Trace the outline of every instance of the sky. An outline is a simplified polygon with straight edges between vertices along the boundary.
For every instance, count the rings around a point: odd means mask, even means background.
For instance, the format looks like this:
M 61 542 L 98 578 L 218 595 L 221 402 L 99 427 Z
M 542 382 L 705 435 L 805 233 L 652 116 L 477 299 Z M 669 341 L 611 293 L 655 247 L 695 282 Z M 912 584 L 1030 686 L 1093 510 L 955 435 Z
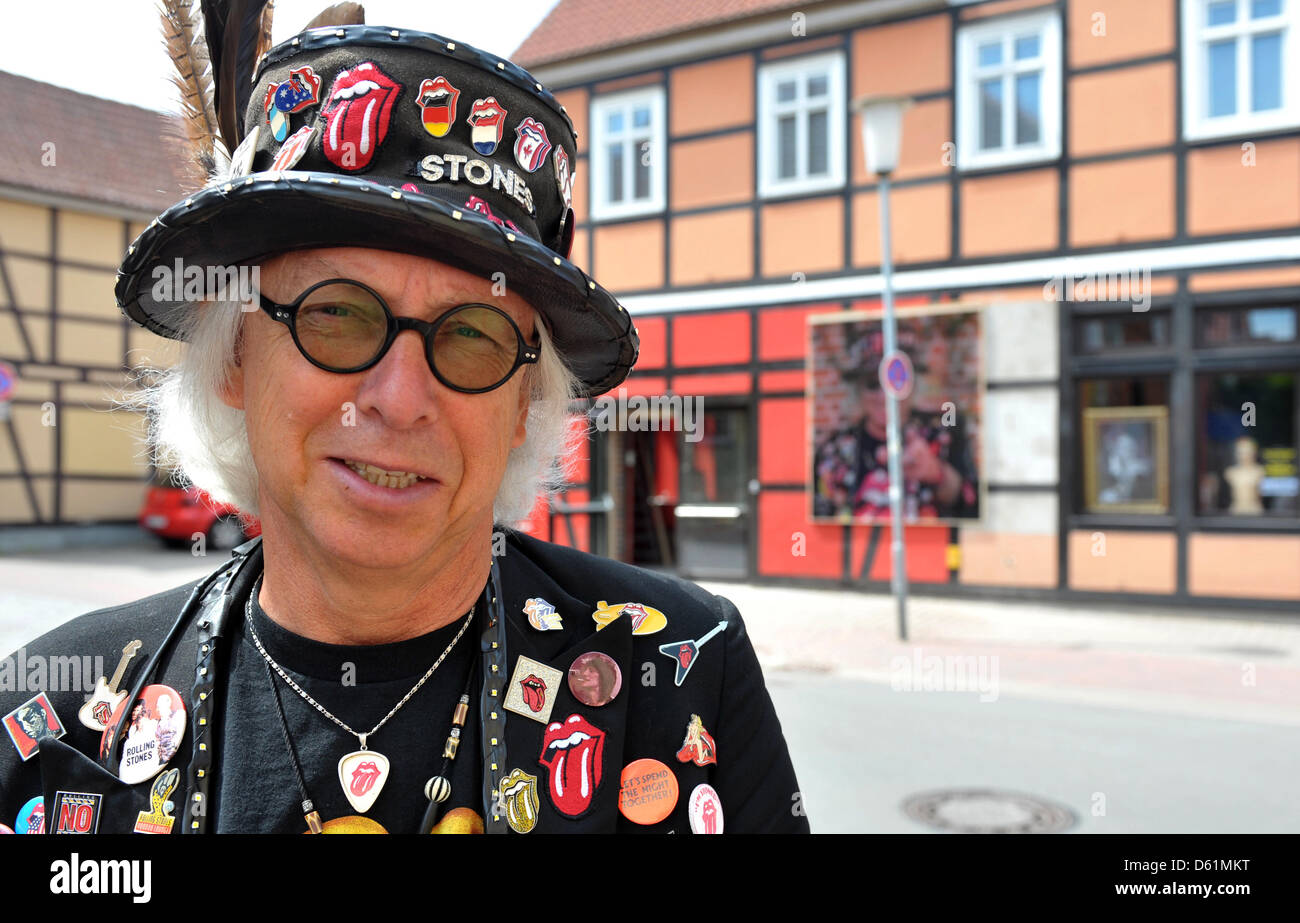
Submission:
M 162 111 L 177 111 L 176 92 L 169 81 L 174 68 L 164 49 L 156 0 L 41 0 L 4 3 L 4 28 L 0 32 L 0 69 L 89 94 Z M 439 33 L 507 58 L 559 0 L 475 0 L 456 4 L 434 0 L 366 0 L 366 22 Z M 272 36 L 276 43 L 291 37 L 334 0 L 276 0 Z

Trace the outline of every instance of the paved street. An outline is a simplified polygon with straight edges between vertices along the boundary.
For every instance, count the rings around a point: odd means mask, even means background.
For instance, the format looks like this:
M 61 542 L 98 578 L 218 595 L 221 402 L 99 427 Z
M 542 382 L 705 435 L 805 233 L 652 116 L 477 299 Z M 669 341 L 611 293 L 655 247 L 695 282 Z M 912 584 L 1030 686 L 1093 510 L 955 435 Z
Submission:
M 1101 609 L 915 597 L 910 606 L 910 644 L 897 642 L 893 603 L 888 597 L 823 590 L 796 590 L 710 583 L 705 586 L 736 601 L 755 643 L 793 755 L 812 827 L 819 832 L 925 832 L 928 828 L 904 815 L 899 805 L 910 795 L 937 789 L 991 788 L 1039 796 L 1071 810 L 1076 832 L 1300 832 L 1300 803 L 1293 794 L 1300 767 L 1300 619 L 1191 617 L 1170 611 Z M 0 556 L 0 651 L 7 653 L 65 618 L 188 582 L 216 567 L 216 554 L 203 559 L 143 542 L 103 548 Z

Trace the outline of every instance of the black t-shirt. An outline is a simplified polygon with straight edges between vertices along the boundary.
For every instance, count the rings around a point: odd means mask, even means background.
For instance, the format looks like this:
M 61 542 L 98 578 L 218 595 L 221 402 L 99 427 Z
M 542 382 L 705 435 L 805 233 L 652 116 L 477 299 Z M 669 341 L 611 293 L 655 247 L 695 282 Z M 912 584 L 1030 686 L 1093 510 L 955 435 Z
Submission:
M 217 833 L 306 833 L 299 788 L 268 678 L 265 660 L 254 645 L 244 618 L 246 599 L 240 599 L 229 632 L 230 660 L 219 715 L 222 739 L 211 810 L 215 812 Z M 325 709 L 359 732 L 367 732 L 395 706 L 443 652 L 462 626 L 463 617 L 436 631 L 406 641 L 372 646 L 329 645 L 292 634 L 271 620 L 254 598 L 252 614 L 257 635 L 272 658 Z M 424 793 L 427 780 L 441 772 L 443 748 L 478 649 L 483 614 L 479 611 L 452 651 L 420 689 L 366 744 L 390 760 L 390 773 L 378 798 L 364 816 L 379 823 L 390 833 L 415 833 L 429 803 Z M 357 814 L 345 796 L 338 777 L 339 758 L 360 748 L 358 739 L 321 714 L 272 670 L 308 791 L 323 822 Z M 478 688 L 470 689 L 470 711 L 451 770 L 452 793 L 444 805 L 443 819 L 456 808 L 472 810 L 482 829 L 481 762 L 477 715 Z M 469 817 L 462 809 L 447 824 Z

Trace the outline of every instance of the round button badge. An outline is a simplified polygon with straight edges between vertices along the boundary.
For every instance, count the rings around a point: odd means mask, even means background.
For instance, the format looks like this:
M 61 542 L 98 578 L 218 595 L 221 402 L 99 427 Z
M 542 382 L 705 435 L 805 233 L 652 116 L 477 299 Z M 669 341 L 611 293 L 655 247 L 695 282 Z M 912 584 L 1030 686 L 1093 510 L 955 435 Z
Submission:
M 675 775 L 667 765 L 658 760 L 646 758 L 636 760 L 624 767 L 621 774 L 621 785 L 619 797 L 619 811 L 635 824 L 652 825 L 665 819 L 670 815 L 678 800 L 679 788 Z
M 715 789 L 707 783 L 701 783 L 692 792 L 688 807 L 689 820 L 692 832 L 696 834 L 721 834 L 723 830 L 723 813 L 719 797 Z
M 118 774 L 125 783 L 134 784 L 146 781 L 156 775 L 178 751 L 187 723 L 184 699 L 175 689 L 162 683 L 144 686 L 139 699 L 129 704 L 124 700 L 113 713 L 101 741 L 101 754 L 106 753 L 123 720 L 127 721 Z
M 608 655 L 600 652 L 587 652 L 575 659 L 568 672 L 568 683 L 570 691 L 578 701 L 587 706 L 596 707 L 607 705 L 616 698 L 621 689 L 621 671 L 616 661 Z

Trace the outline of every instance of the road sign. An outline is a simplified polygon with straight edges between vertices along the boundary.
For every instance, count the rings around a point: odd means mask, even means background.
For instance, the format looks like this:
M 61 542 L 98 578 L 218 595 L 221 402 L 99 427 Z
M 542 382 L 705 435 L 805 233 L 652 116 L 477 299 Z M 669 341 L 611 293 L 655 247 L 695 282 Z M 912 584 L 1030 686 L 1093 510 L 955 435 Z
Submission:
M 898 400 L 904 400 L 911 394 L 915 379 L 912 363 L 907 355 L 900 351 L 894 351 L 884 356 L 880 362 L 879 377 L 882 388 Z

